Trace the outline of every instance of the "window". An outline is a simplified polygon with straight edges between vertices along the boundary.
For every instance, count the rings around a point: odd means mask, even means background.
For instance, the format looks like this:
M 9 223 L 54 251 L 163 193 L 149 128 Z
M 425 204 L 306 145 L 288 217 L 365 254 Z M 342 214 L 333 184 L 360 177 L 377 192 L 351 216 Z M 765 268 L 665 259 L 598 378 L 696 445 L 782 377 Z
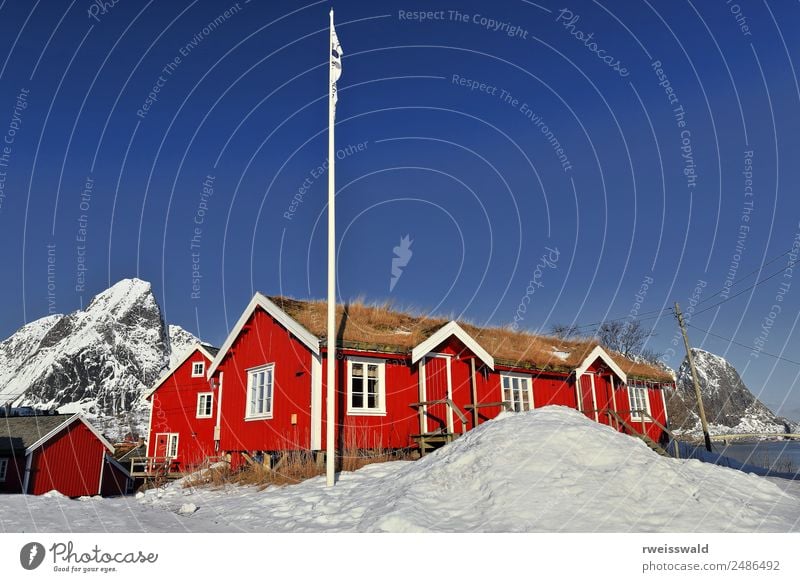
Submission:
M 167 457 L 172 458 L 177 457 L 178 451 L 178 447 L 179 433 L 173 433 L 168 436 Z
M 648 393 L 646 385 L 645 384 L 633 381 L 628 386 L 628 391 L 631 414 L 631 418 L 634 420 L 641 420 L 643 415 L 638 411 L 642 411 L 650 412 Z
M 202 393 L 198 394 L 197 405 L 197 409 L 196 418 L 209 418 L 212 416 L 212 412 L 213 394 L 210 392 L 206 393 Z
M 192 367 L 192 377 L 200 377 L 204 376 L 205 367 L 205 363 L 202 361 L 198 362 L 193 362 Z
M 8 464 L 8 458 L 0 458 L 0 482 L 5 482 L 6 480 Z
M 501 379 L 503 394 L 503 401 L 510 405 L 510 410 L 517 412 L 526 411 L 533 409 L 533 397 L 531 389 L 531 379 L 529 376 L 513 374 L 501 374 Z
M 347 413 L 353 415 L 385 415 L 385 360 L 366 358 L 348 358 L 347 365 L 348 376 Z
M 247 407 L 245 419 L 268 418 L 272 418 L 272 409 L 274 374 L 274 364 L 269 364 L 248 371 L 248 398 Z

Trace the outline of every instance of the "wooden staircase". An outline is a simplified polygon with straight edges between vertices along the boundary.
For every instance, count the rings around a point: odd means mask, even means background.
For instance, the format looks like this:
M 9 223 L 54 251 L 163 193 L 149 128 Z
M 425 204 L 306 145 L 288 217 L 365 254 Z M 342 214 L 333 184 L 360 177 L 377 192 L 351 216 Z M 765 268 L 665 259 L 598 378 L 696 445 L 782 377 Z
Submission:
M 418 445 L 421 457 L 451 442 L 460 435 L 459 434 L 441 431 L 437 432 L 429 433 L 422 432 L 418 434 L 411 435 L 411 437 Z M 419 415 L 421 431 L 425 431 L 425 418 L 428 413 L 427 406 L 439 404 L 446 404 L 460 420 L 462 429 L 462 434 L 466 433 L 468 420 L 467 417 L 455 403 L 450 398 L 440 400 L 432 401 L 426 401 L 414 403 L 410 406 L 417 408 Z
M 652 450 L 660 455 L 668 457 L 671 456 L 663 447 L 645 434 L 634 429 L 632 425 L 625 421 L 623 417 L 613 410 L 608 409 L 604 411 L 620 425 L 626 429 L 630 435 L 638 438 L 644 442 Z
M 422 456 L 439 448 L 451 442 L 460 435 L 452 433 L 429 433 L 427 434 L 419 434 L 411 435 L 411 437 L 417 444 Z

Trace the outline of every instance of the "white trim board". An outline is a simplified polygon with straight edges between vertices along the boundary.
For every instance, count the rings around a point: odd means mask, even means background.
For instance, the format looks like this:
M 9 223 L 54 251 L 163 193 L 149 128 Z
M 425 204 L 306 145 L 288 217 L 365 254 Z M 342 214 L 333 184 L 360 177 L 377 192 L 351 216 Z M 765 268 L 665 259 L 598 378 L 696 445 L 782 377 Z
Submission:
M 483 347 L 453 320 L 442 327 L 428 338 L 412 349 L 412 364 L 417 362 L 450 337 L 454 336 L 458 339 L 486 365 L 493 370 L 495 366 L 494 359 Z
M 599 358 L 603 360 L 614 373 L 625 383 L 627 383 L 627 377 L 623 370 L 617 365 L 611 357 L 602 347 L 598 345 L 592 350 L 575 371 L 576 377 L 578 378 L 585 373 L 595 360 Z
M 209 361 L 213 361 L 214 357 L 199 343 L 197 343 L 192 345 L 172 367 L 148 390 L 143 393 L 142 398 L 149 399 L 155 391 L 187 361 L 198 349 Z M 196 378 L 200 376 L 192 376 Z
M 253 297 L 222 345 L 217 355 L 213 360 L 206 373 L 208 379 L 212 376 L 255 311 L 259 307 L 284 327 L 315 354 L 319 354 L 320 350 L 319 344 L 320 340 L 298 322 L 281 309 L 274 303 L 262 294 L 257 292 Z
M 113 445 L 106 440 L 80 413 L 77 413 L 72 416 L 40 438 L 26 449 L 25 454 L 29 454 L 44 444 L 52 438 L 59 432 L 69 426 L 77 420 L 80 420 L 101 442 L 105 447 L 113 453 L 114 449 Z

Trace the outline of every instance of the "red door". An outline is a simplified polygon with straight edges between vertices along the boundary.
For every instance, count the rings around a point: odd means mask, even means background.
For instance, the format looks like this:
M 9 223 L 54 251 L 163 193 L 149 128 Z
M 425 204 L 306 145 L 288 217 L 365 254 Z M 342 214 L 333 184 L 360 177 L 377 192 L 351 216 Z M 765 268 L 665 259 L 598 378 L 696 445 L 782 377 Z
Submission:
M 156 435 L 156 441 L 154 453 L 154 457 L 163 459 L 163 458 L 167 457 L 167 449 L 169 437 L 169 434 L 165 433 L 160 433 Z
M 610 376 L 602 375 L 595 375 L 595 388 L 596 408 L 601 411 L 608 409 L 613 409 Z M 606 424 L 611 424 L 610 415 L 604 411 L 597 414 L 599 422 Z
M 425 361 L 425 402 L 445 400 L 450 397 L 449 382 L 449 357 L 428 357 Z M 445 403 L 425 405 L 426 433 L 448 433 L 452 432 L 449 406 Z
M 594 374 L 583 374 L 580 379 L 581 403 L 582 404 L 581 409 L 587 417 L 596 420 L 595 409 L 597 408 L 594 397 L 593 382 L 594 378 Z

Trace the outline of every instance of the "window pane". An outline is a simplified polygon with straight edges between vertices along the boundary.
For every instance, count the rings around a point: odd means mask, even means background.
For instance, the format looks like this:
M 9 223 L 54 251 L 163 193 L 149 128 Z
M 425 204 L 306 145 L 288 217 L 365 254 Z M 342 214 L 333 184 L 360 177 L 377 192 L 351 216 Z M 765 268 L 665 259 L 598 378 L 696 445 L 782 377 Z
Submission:
M 352 377 L 363 377 L 363 364 L 359 363 L 353 363 L 352 366 Z
M 502 384 L 504 389 L 508 389 L 509 387 L 509 378 L 508 376 L 504 376 L 503 378 L 502 376 Z
M 378 369 L 377 365 L 370 364 L 367 368 L 368 370 L 368 377 L 371 378 L 377 378 L 378 374 Z
M 352 395 L 352 408 L 363 408 L 364 400 L 363 393 L 359 393 L 353 392 Z
M 377 400 L 377 396 L 376 395 L 372 393 L 368 395 L 368 408 L 373 409 L 377 409 L 378 407 Z

